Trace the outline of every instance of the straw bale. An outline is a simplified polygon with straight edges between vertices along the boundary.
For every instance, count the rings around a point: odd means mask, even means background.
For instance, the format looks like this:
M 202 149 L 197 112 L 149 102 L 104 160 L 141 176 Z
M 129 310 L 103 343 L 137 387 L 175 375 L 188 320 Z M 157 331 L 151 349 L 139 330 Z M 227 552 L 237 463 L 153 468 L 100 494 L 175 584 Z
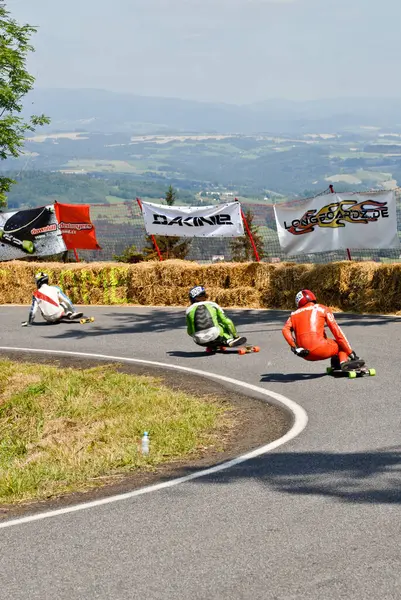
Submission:
M 237 268 L 236 263 L 219 263 L 211 265 L 204 265 L 204 283 L 207 287 L 220 288 L 227 289 L 231 287 L 231 279 Z
M 262 263 L 257 264 L 253 263 L 251 269 L 253 272 L 254 277 L 254 281 L 253 285 L 259 290 L 264 292 L 271 288 L 272 282 L 272 278 L 276 270 L 277 266 L 273 264 Z
M 336 306 L 340 303 L 341 295 L 340 283 L 341 283 L 341 268 L 342 263 L 330 263 L 328 264 L 323 264 L 309 265 L 309 269 L 303 273 L 299 281 L 300 285 L 299 289 L 295 289 L 295 294 L 301 289 L 305 288 L 310 289 L 315 293 L 320 302 L 329 306 Z
M 338 285 L 339 289 L 339 296 L 338 305 L 342 310 L 368 312 L 371 305 L 371 284 L 374 272 L 377 270 L 377 264 L 373 262 L 359 263 L 353 263 L 349 261 L 341 263 L 341 272 Z
M 169 261 L 170 264 L 166 264 L 166 269 L 159 265 L 158 270 L 158 274 L 160 281 L 163 285 L 170 285 L 174 282 L 179 282 L 179 285 L 187 288 L 187 292 L 192 287 L 198 285 L 202 285 L 205 279 L 205 268 L 197 263 L 182 261 Z
M 275 265 L 275 269 L 271 273 L 270 280 L 270 284 L 262 294 L 262 303 L 265 308 L 272 308 L 293 309 L 295 294 L 301 289 L 307 287 L 306 282 L 310 283 L 308 277 L 313 265 L 288 265 L 283 264 L 279 265 Z
M 246 287 L 254 287 L 258 289 L 265 289 L 269 284 L 270 271 L 275 267 L 266 263 L 222 263 L 217 265 L 213 265 L 212 269 L 220 269 L 222 275 L 224 275 L 224 285 L 220 286 L 226 288 L 245 286 Z
M 342 310 L 361 312 L 401 312 L 401 264 L 384 265 L 372 262 L 357 263 L 348 261 L 326 264 L 306 264 L 284 263 L 278 264 L 256 263 L 221 263 L 213 265 L 203 265 L 193 262 L 177 260 L 170 260 L 165 262 L 152 261 L 130 265 L 123 263 L 42 263 L 11 261 L 0 264 L 0 303 L 29 303 L 34 287 L 34 275 L 38 270 L 48 272 L 51 283 L 60 285 L 73 302 L 79 304 L 123 304 L 127 303 L 163 306 L 188 306 L 188 290 L 195 285 L 205 285 L 210 298 L 225 307 L 274 308 L 293 309 L 295 295 L 300 289 L 307 288 L 315 292 L 320 302 Z
M 156 263 L 154 267 L 157 279 L 160 284 L 166 286 L 170 286 L 175 282 L 179 282 L 179 285 L 188 287 L 188 289 L 198 284 L 202 281 L 204 274 L 204 269 L 198 263 L 175 259 L 171 259 L 160 263 L 162 262 Z
M 14 302 L 15 293 L 19 286 L 15 286 L 14 278 L 11 269 L 0 267 L 0 302 L 3 304 L 10 303 Z
M 188 286 L 182 287 L 172 286 L 165 290 L 160 290 L 160 293 L 157 297 L 157 302 L 154 303 L 158 305 L 173 306 L 186 306 L 189 304 L 188 291 Z
M 372 274 L 370 288 L 370 296 L 365 311 L 374 312 L 393 313 L 401 311 L 401 264 L 391 264 L 389 265 L 376 265 L 377 267 Z
M 152 305 L 151 299 L 158 294 L 158 290 L 160 287 L 155 269 L 156 263 L 152 262 L 141 263 L 130 265 L 127 282 L 127 290 L 126 294 L 128 302 L 135 304 Z
M 212 288 L 210 291 L 210 298 L 217 302 L 221 307 L 254 308 L 260 308 L 260 292 L 252 287 L 239 287 L 230 289 Z
M 145 286 L 150 285 L 155 285 L 158 281 L 155 268 L 156 263 L 150 261 L 141 263 L 133 264 L 129 266 L 129 286 L 141 285 L 141 284 Z

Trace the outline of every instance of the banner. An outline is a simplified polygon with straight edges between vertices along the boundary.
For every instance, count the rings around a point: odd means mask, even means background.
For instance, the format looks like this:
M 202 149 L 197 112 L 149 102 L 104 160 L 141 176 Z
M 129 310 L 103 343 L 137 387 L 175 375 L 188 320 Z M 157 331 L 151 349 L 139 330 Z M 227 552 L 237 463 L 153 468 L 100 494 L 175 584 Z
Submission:
M 400 247 L 397 229 L 396 204 L 394 191 L 389 192 L 354 194 L 330 193 L 289 206 L 276 205 L 274 209 L 280 245 L 285 253 L 294 255 L 298 254 L 350 249 L 383 249 Z
M 4 213 L 0 213 L 0 261 L 5 261 L 23 258 L 28 256 L 37 257 L 42 257 L 61 253 L 67 250 L 61 233 L 58 228 L 58 223 L 53 206 L 46 206 L 37 208 Z
M 238 237 L 244 235 L 244 228 L 241 213 L 240 203 L 236 202 L 210 206 L 197 207 L 160 205 L 142 202 L 142 207 L 146 231 L 150 234 L 165 236 L 194 237 Z
M 90 205 L 65 204 L 55 203 L 55 210 L 60 230 L 66 246 L 67 250 L 74 249 L 101 249 L 97 241 L 96 236 L 95 228 L 90 219 Z

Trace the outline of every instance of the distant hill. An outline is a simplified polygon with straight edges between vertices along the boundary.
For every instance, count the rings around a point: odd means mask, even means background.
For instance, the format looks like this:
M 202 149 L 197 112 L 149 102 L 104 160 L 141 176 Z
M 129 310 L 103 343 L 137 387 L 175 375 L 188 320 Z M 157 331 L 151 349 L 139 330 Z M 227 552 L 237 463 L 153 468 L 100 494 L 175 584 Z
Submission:
M 237 105 L 199 102 L 170 98 L 148 97 L 91 89 L 36 89 L 26 98 L 25 109 L 27 113 L 46 113 L 53 120 L 47 130 L 67 131 L 82 130 L 93 132 L 156 133 L 178 132 L 211 133 L 238 133 L 245 134 L 269 132 L 278 134 L 319 132 L 334 133 L 363 126 L 378 127 L 401 131 L 401 99 L 347 99 L 343 98 L 304 102 L 276 99 L 249 105 Z

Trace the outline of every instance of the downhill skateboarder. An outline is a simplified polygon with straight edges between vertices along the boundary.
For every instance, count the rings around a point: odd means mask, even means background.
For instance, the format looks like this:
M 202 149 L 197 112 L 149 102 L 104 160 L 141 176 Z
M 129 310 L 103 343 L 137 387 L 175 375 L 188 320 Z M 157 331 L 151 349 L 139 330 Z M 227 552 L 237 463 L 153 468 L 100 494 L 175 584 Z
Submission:
M 37 289 L 33 294 L 32 301 L 28 321 L 23 322 L 22 327 L 30 326 L 34 321 L 38 308 L 46 322 L 55 323 L 59 322 L 63 319 L 73 320 L 81 318 L 84 314 L 81 312 L 76 312 L 71 300 L 63 293 L 60 287 L 49 284 L 49 277 L 45 272 L 40 272 L 35 275 Z
M 282 330 L 283 335 L 294 353 L 298 356 L 308 361 L 317 361 L 331 358 L 331 368 L 348 371 L 364 367 L 365 361 L 359 358 L 351 348 L 350 344 L 337 323 L 331 310 L 327 307 L 318 303 L 315 294 L 309 290 L 305 289 L 298 292 L 295 299 L 297 308 L 288 319 Z M 327 324 L 335 339 L 328 339 L 324 330 Z

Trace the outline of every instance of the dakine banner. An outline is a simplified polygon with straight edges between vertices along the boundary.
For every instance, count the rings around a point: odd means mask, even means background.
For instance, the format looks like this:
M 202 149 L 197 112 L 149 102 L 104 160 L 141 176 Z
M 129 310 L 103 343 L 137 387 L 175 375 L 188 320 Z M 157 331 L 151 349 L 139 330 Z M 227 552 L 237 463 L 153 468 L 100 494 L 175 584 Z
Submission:
M 29 256 L 43 257 L 64 252 L 66 248 L 58 223 L 53 206 L 46 206 L 37 208 L 4 213 L 0 213 L 0 261 L 4 261 L 23 258 Z
M 240 203 L 236 202 L 204 207 L 170 206 L 142 202 L 142 207 L 146 231 L 150 234 L 165 236 L 194 237 L 238 237 L 244 235 L 244 228 L 241 213 Z
M 400 247 L 397 229 L 396 204 L 394 191 L 389 192 L 352 194 L 330 193 L 291 205 L 276 205 L 274 209 L 280 245 L 284 252 L 291 255 L 349 249 L 384 249 Z

